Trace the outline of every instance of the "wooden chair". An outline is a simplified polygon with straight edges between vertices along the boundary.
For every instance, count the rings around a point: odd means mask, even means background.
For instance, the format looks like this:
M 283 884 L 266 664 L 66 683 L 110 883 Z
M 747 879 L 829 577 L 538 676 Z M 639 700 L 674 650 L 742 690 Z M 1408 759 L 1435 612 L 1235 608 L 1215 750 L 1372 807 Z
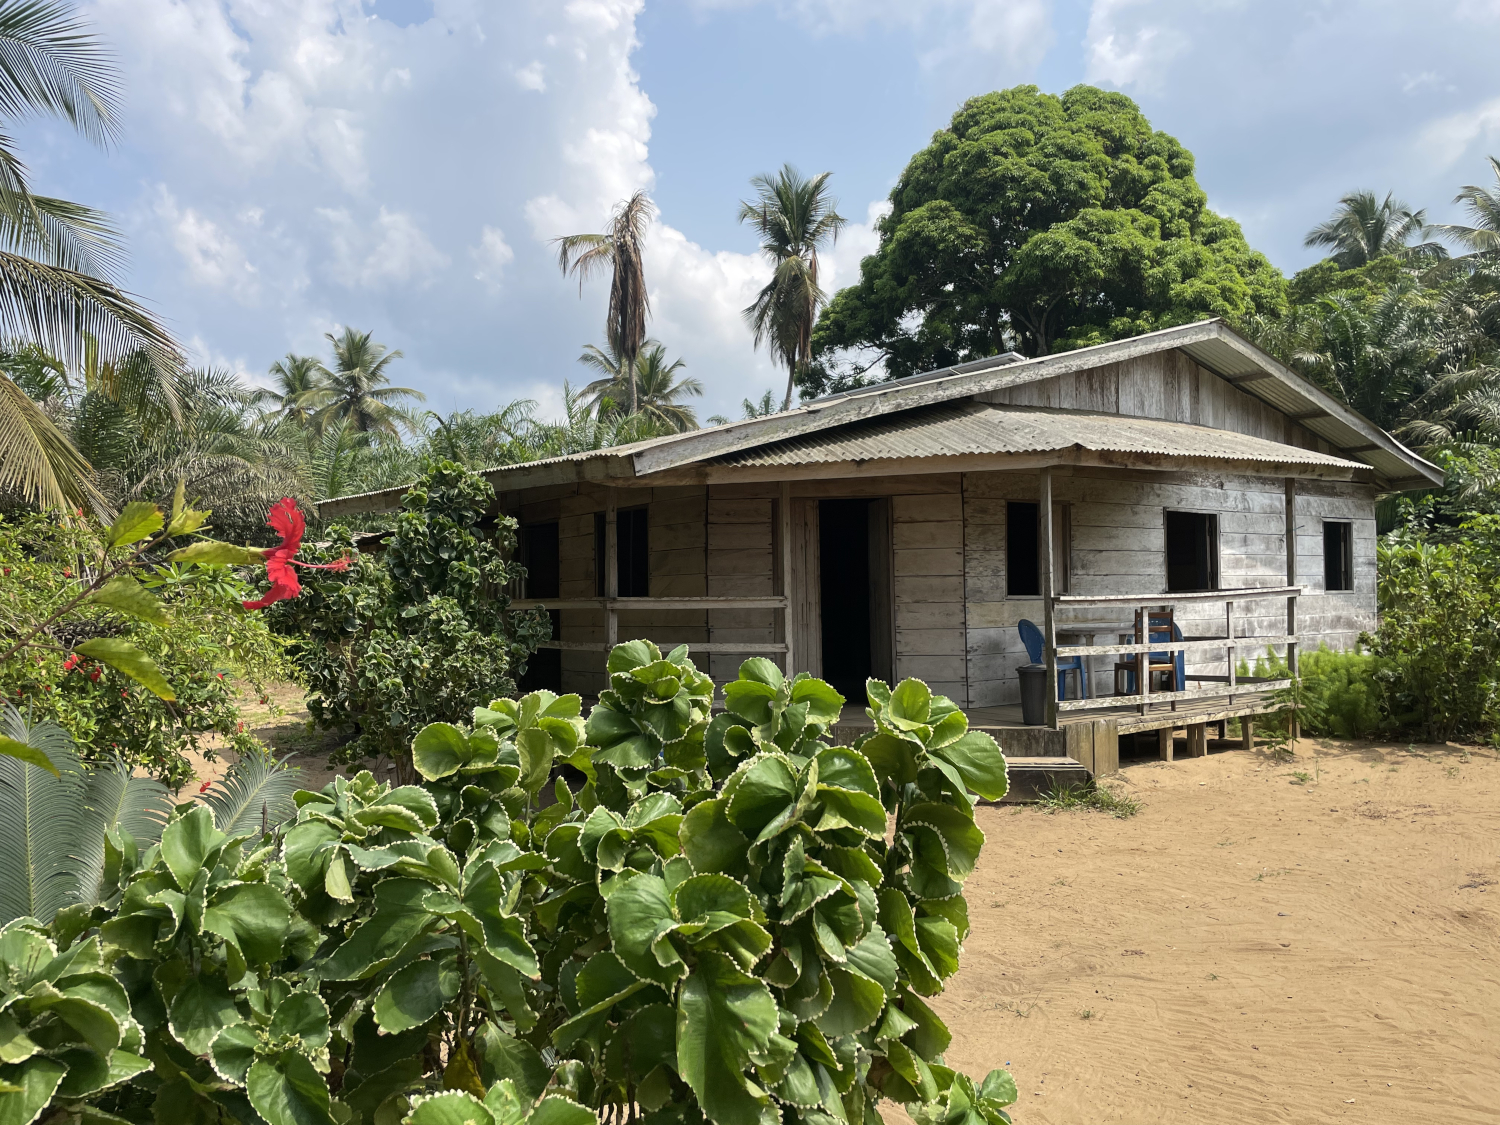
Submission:
M 1143 661 L 1147 666 L 1147 675 L 1163 677 L 1163 686 L 1157 688 L 1156 681 L 1148 681 L 1153 691 L 1171 691 L 1182 690 L 1181 678 L 1183 660 L 1181 652 L 1162 651 L 1135 655 L 1114 664 L 1114 694 L 1136 694 L 1136 683 Z M 1149 620 L 1143 631 L 1142 611 L 1136 610 L 1134 622 L 1134 643 L 1166 642 L 1180 638 L 1181 634 L 1174 622 L 1174 611 L 1171 606 L 1149 611 Z M 1176 711 L 1176 701 L 1172 700 L 1171 709 Z

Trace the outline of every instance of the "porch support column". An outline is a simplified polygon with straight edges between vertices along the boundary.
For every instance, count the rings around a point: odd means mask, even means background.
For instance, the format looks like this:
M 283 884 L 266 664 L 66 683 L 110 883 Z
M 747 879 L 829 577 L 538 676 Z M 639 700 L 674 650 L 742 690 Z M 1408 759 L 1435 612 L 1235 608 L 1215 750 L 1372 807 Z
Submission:
M 607 647 L 606 654 L 618 643 L 618 614 L 615 603 L 618 596 L 618 571 L 617 496 L 614 487 L 606 487 L 605 529 L 604 572 L 604 590 L 606 599 L 605 616 L 605 639 Z
M 780 487 L 778 514 L 780 548 L 781 590 L 784 600 L 783 614 L 785 651 L 783 669 L 788 680 L 795 674 L 795 650 L 794 637 L 796 633 L 795 612 L 794 607 L 796 600 L 793 588 L 792 499 L 791 481 L 782 481 Z
M 1296 478 L 1287 477 L 1285 481 L 1285 499 L 1287 586 L 1295 586 L 1297 582 L 1296 510 Z M 1286 647 L 1286 661 L 1290 676 L 1298 676 L 1298 646 L 1296 638 L 1298 632 L 1297 611 L 1297 594 L 1288 595 L 1286 613 L 1286 633 L 1291 638 Z M 1294 710 L 1289 717 L 1289 735 L 1295 741 L 1300 735 L 1300 722 Z
M 1047 696 L 1046 723 L 1052 729 L 1058 729 L 1058 695 L 1054 592 L 1055 579 L 1054 568 L 1052 471 L 1051 467 L 1040 470 L 1039 487 L 1039 523 L 1041 586 L 1043 605 L 1044 658 L 1046 670 Z

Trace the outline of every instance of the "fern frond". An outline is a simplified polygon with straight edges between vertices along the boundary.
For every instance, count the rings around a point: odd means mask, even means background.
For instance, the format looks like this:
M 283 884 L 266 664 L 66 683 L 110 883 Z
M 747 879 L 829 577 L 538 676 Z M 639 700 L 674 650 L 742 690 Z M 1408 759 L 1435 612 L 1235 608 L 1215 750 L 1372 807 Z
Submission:
M 0 923 L 27 916 L 49 923 L 57 910 L 77 900 L 78 880 L 71 852 L 75 847 L 84 825 L 83 782 L 70 735 L 52 722 L 29 723 L 14 706 L 6 705 L 0 727 L 6 736 L 43 751 L 58 769 L 58 777 L 11 757 L 0 757 Z
M 172 808 L 170 794 L 161 783 L 149 778 L 134 777 L 123 761 L 117 759 L 108 766 L 100 766 L 90 771 L 85 782 L 83 801 L 86 810 L 85 821 L 73 858 L 76 864 L 79 902 L 94 903 L 105 897 L 101 884 L 105 863 L 105 836 L 112 828 L 128 832 L 144 849 L 159 842 L 164 823 Z
M 211 809 L 216 827 L 230 836 L 259 834 L 263 825 L 274 826 L 294 817 L 297 809 L 291 795 L 301 786 L 301 768 L 285 766 L 285 758 L 279 761 L 268 753 L 244 755 L 201 796 Z

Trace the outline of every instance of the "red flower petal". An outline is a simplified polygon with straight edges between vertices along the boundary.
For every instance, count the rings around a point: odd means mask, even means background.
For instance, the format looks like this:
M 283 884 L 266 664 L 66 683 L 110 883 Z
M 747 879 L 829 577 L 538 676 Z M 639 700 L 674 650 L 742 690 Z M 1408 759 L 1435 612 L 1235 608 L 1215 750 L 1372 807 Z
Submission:
M 285 550 L 288 557 L 295 554 L 300 547 L 305 529 L 305 519 L 292 498 L 284 498 L 268 512 L 267 525 L 280 534 L 282 541 L 279 549 Z

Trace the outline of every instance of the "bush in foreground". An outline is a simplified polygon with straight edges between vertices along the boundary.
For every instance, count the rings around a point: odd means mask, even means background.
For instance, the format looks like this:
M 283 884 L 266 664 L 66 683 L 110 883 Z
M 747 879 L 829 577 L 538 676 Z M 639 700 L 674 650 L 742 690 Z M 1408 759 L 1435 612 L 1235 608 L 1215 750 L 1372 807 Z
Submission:
M 1005 794 L 1005 763 L 993 741 L 919 681 L 868 685 L 875 730 L 853 748 L 829 746 L 826 733 L 845 701 L 824 682 L 803 675 L 787 681 L 767 660 L 747 660 L 712 718 L 713 684 L 685 658 L 637 640 L 609 655 L 610 686 L 585 722 L 578 697 L 540 692 L 473 710 L 473 724 L 428 724 L 411 748 L 423 784 L 390 787 L 366 772 L 296 796 L 297 820 L 285 833 L 223 832 L 205 805 L 178 806 L 154 846 L 143 851 L 120 831 L 108 838 L 105 901 L 62 909 L 49 926 L 21 918 L 0 932 L 0 960 L 26 998 L 12 1007 L 0 1115 L 14 1125 L 53 1120 L 319 1125 L 590 1125 L 640 1116 L 653 1123 L 875 1125 L 882 1097 L 903 1103 L 921 1125 L 1002 1125 L 1016 1088 L 1004 1070 L 976 1083 L 942 1063 L 951 1036 L 927 1001 L 957 969 L 970 918 L 961 890 L 985 839 L 973 820 L 974 801 Z

